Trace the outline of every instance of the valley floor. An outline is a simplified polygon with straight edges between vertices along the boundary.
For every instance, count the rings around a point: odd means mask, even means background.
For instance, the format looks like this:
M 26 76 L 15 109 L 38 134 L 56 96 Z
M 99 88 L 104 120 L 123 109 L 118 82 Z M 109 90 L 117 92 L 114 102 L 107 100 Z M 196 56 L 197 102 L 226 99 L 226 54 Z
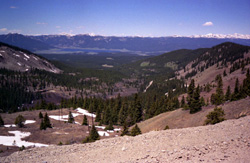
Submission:
M 0 158 L 0 162 L 78 162 L 130 162 L 233 162 L 250 162 L 250 132 L 249 128 L 250 124 L 250 116 L 246 116 L 238 119 L 224 121 L 224 122 L 214 125 L 196 127 L 179 129 L 175 129 L 160 131 L 154 131 L 134 137 L 129 137 L 127 136 L 101 140 L 94 143 L 86 144 L 78 144 L 59 146 L 54 146 L 28 149 L 20 152 L 16 152 L 9 156 Z

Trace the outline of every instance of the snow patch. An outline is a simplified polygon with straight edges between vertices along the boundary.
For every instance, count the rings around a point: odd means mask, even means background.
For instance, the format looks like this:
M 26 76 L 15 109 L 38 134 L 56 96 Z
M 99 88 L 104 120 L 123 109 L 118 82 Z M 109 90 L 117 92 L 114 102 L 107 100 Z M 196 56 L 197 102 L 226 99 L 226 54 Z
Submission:
M 111 68 L 113 68 L 113 65 L 103 64 L 102 67 Z
M 144 94 L 146 92 L 149 87 L 153 84 L 153 80 L 152 82 L 151 80 L 149 84 L 144 91 Z
M 34 59 L 37 60 L 39 59 L 33 56 Z
M 98 134 L 101 136 L 109 136 L 109 133 L 105 131 L 98 131 Z
M 49 145 L 38 143 L 34 143 L 21 140 L 21 139 L 31 135 L 31 133 L 29 132 L 13 131 L 7 131 L 10 133 L 16 135 L 14 136 L 0 136 L 0 144 L 7 146 L 17 146 L 19 147 L 26 146 L 24 147 L 33 146 L 40 147 L 47 146 Z
M 24 124 L 31 124 L 37 122 L 34 120 L 26 120 Z
M 106 126 L 94 126 L 97 128 L 103 129 L 104 131 L 105 127 Z
M 96 117 L 96 115 L 88 112 L 87 110 L 81 108 L 77 108 L 76 111 L 84 115 L 92 117 L 92 116 L 95 117 Z
M 21 63 L 17 62 L 18 65 L 21 66 Z

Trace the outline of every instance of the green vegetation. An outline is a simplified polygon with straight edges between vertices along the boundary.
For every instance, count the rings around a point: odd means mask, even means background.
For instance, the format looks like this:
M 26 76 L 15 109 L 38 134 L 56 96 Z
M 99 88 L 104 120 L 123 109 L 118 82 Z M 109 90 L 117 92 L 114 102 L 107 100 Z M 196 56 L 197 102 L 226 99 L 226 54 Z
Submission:
M 132 128 L 131 132 L 131 136 L 135 136 L 141 134 L 141 131 L 137 124 Z
M 15 123 L 14 124 L 18 126 L 20 128 L 24 127 L 24 123 L 26 120 L 22 115 L 18 115 L 15 120 Z
M 215 79 L 217 82 L 217 86 L 216 93 L 211 95 L 211 103 L 217 105 L 219 105 L 223 103 L 224 101 L 223 85 L 222 79 L 221 75 L 217 75 Z
M 82 143 L 86 143 L 93 142 L 100 139 L 100 137 L 94 125 L 92 125 L 91 130 L 89 136 L 86 137 L 82 142 Z
M 68 123 L 75 123 L 74 117 L 73 116 L 70 110 L 69 112 L 68 119 Z
M 218 108 L 217 106 L 215 109 L 206 116 L 207 118 L 205 121 L 205 125 L 210 124 L 215 124 L 221 122 L 225 120 L 224 116 L 225 114 L 221 107 Z
M 201 106 L 202 106 L 200 98 L 200 88 L 198 85 L 195 89 L 195 84 L 194 79 L 192 79 L 188 89 L 188 95 L 187 99 L 188 103 L 188 107 L 190 110 L 190 114 L 196 113 L 197 112 L 201 110 L 202 109 Z
M 88 126 L 87 116 L 85 114 L 83 120 L 82 125 Z
M 39 119 L 43 119 L 43 115 L 40 111 L 39 114 Z
M 0 114 L 0 127 L 4 126 L 4 121 L 1 116 Z
M 40 130 L 46 130 L 48 128 L 52 128 L 49 118 L 47 112 L 46 112 L 44 117 L 41 121 L 40 126 Z
M 170 129 L 168 125 L 166 125 L 164 129 L 165 130 L 166 130 Z

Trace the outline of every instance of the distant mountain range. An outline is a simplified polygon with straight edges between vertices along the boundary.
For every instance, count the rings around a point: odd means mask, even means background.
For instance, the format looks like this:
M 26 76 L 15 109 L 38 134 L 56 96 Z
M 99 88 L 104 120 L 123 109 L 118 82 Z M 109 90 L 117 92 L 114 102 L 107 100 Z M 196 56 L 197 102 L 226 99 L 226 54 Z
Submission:
M 53 49 L 78 48 L 87 48 L 107 50 L 113 49 L 117 49 L 121 51 L 134 52 L 138 53 L 139 52 L 147 54 L 159 54 L 170 51 L 181 49 L 186 49 L 209 48 L 219 44 L 228 41 L 244 45 L 250 45 L 250 35 L 233 34 L 233 35 L 210 34 L 206 35 L 195 35 L 188 37 L 181 36 L 161 37 L 126 37 L 104 36 L 95 36 L 86 34 L 84 35 L 76 35 L 72 36 L 68 35 L 48 35 L 32 36 L 17 34 L 8 34 L 4 35 L 0 35 L 0 41 L 6 43 L 26 49 L 34 52 Z

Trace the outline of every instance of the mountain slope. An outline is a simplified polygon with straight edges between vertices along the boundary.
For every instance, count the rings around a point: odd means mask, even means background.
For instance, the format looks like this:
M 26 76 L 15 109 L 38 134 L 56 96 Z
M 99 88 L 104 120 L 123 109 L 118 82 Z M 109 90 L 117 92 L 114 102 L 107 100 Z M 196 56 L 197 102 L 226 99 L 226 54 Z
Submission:
M 87 144 L 79 144 L 59 146 L 53 146 L 28 149 L 20 152 L 16 152 L 9 156 L 0 158 L 0 162 L 63 162 L 71 162 L 75 163 L 84 162 L 89 162 L 93 163 L 98 162 L 122 162 L 126 163 L 137 162 L 192 162 L 220 162 L 222 161 L 231 163 L 238 162 L 249 162 L 250 158 L 249 146 L 250 138 L 249 134 L 250 116 L 249 116 L 234 120 L 228 120 L 218 124 L 206 126 L 190 128 L 161 131 L 156 131 L 133 137 L 121 137 L 109 139 L 105 139 Z
M 55 73 L 58 73 L 62 70 L 60 70 L 48 61 L 47 60 L 32 53 L 26 50 L 21 49 L 16 47 L 10 46 L 6 44 L 0 42 L 0 68 L 4 68 L 17 71 L 28 71 L 32 69 L 32 68 L 36 68 L 38 69 L 47 71 Z
M 5 35 L 0 35 L 0 42 L 3 42 L 14 46 L 21 47 L 21 48 L 31 50 L 29 51 L 45 50 L 53 48 L 53 46 L 49 45 L 38 40 L 33 39 L 28 36 L 26 36 L 19 34 L 9 34 Z

